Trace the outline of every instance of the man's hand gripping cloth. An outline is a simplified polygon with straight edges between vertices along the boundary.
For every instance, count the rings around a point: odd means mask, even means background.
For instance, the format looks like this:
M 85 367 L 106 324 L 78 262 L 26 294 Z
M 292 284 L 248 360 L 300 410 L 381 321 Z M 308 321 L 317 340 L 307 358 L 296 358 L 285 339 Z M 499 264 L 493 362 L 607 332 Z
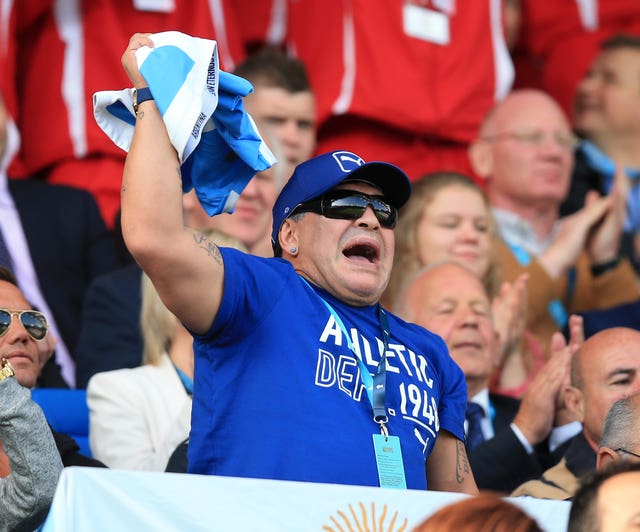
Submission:
M 238 197 L 253 175 L 272 166 L 277 161 L 258 132 L 253 119 L 244 111 L 242 99 L 253 91 L 252 85 L 245 79 L 219 70 L 216 41 L 192 37 L 179 32 L 169 31 L 150 35 L 155 48 L 143 47 L 136 51 L 138 66 L 147 83 L 165 123 L 171 141 L 178 154 L 181 165 L 183 193 L 194 188 L 203 207 L 210 216 L 223 212 L 233 212 Z M 94 116 L 99 126 L 117 146 L 128 152 L 136 120 L 132 102 L 133 88 L 118 91 L 100 91 L 93 95 Z

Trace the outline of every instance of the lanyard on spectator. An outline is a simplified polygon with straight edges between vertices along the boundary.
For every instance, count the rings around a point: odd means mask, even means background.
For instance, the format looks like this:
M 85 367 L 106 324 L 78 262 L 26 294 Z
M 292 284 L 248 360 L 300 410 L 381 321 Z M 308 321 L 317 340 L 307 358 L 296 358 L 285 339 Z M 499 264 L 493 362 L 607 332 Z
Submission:
M 378 303 L 378 317 L 382 334 L 384 347 L 375 375 L 372 377 L 367 367 L 359 356 L 348 332 L 342 320 L 333 307 L 314 290 L 316 294 L 325 305 L 340 328 L 347 342 L 349 348 L 352 352 L 359 366 L 361 380 L 364 386 L 373 409 L 373 420 L 380 425 L 381 434 L 388 438 L 386 406 L 386 353 L 388 349 L 390 334 L 390 329 L 387 316 L 382 308 Z M 310 286 L 306 279 L 300 276 L 301 279 Z
M 564 329 L 568 323 L 569 313 L 560 299 L 555 298 L 547 305 L 547 310 L 559 329 Z M 568 305 L 571 305 L 575 290 L 577 278 L 577 268 L 574 266 L 567 271 L 566 300 Z M 526 267 L 531 263 L 531 258 L 527 251 L 522 247 L 514 244 L 508 243 L 509 246 L 519 264 Z

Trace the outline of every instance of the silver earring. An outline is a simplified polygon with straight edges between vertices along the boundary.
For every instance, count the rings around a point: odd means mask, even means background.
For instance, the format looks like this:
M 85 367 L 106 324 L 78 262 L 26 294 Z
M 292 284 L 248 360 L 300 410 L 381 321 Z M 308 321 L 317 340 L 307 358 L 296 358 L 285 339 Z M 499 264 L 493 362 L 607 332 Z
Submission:
M 291 253 L 294 254 L 297 252 L 297 247 L 291 247 L 290 250 Z

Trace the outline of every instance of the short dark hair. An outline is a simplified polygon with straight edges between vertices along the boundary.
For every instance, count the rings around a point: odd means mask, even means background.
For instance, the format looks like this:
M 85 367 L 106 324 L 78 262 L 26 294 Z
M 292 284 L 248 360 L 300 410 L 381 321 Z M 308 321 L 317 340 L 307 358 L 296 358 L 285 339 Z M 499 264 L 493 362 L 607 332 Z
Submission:
M 603 51 L 610 51 L 628 48 L 635 49 L 640 51 L 640 36 L 623 33 L 618 33 L 609 37 L 602 42 L 600 48 Z
M 18 286 L 17 280 L 13 272 L 9 269 L 5 267 L 1 266 L 0 267 L 0 281 L 5 281 L 16 286 Z
M 249 56 L 235 68 L 234 73 L 248 80 L 254 85 L 260 85 L 275 88 L 280 88 L 292 93 L 312 91 L 304 63 L 300 60 L 290 56 L 280 49 L 272 46 L 265 46 Z
M 597 509 L 597 499 L 600 488 L 607 480 L 617 475 L 627 472 L 640 471 L 640 463 L 623 460 L 616 460 L 603 469 L 594 471 L 584 477 L 581 481 L 579 488 L 574 495 L 569 517 L 567 532 L 597 532 L 600 528 L 600 520 Z

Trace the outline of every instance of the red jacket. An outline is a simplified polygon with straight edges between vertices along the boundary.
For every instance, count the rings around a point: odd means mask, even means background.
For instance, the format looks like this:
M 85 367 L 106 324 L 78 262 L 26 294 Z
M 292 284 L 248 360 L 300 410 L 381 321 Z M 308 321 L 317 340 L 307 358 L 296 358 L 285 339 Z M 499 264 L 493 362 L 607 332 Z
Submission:
M 376 2 L 369 0 L 289 0 L 287 41 L 292 50 L 305 62 L 317 97 L 319 126 L 331 116 L 348 113 L 380 122 L 417 135 L 467 143 L 475 137 L 479 124 L 490 107 L 509 90 L 512 79 L 512 68 L 503 39 L 500 0 L 463 0 L 420 2 L 434 11 L 434 5 L 450 4 L 452 12 L 446 16 L 450 27 L 450 43 L 445 45 L 406 35 L 403 26 L 403 9 L 407 2 L 399 0 Z
M 124 154 L 98 127 L 93 117 L 92 96 L 96 91 L 129 87 L 130 83 L 120 63 L 120 57 L 131 35 L 137 31 L 156 32 L 176 29 L 194 36 L 218 39 L 221 68 L 231 70 L 244 54 L 234 12 L 229 6 L 231 0 L 174 0 L 175 8 L 167 13 L 135 9 L 136 0 L 21 0 L 12 3 L 12 10 L 0 31 L 8 31 L 8 45 L 3 51 L 6 71 L 1 75 L 15 81 L 14 85 L 6 83 L 3 89 L 22 136 L 22 147 L 19 158 L 29 176 L 68 159 L 108 155 L 124 159 Z
M 521 42 L 524 53 L 528 56 L 528 64 L 537 65 L 541 88 L 549 92 L 561 105 L 567 113 L 571 114 L 572 101 L 578 84 L 584 76 L 598 53 L 601 42 L 615 33 L 622 32 L 640 35 L 640 6 L 635 0 L 555 0 L 551 1 L 523 0 L 523 22 Z M 518 85 L 523 86 L 517 79 Z

